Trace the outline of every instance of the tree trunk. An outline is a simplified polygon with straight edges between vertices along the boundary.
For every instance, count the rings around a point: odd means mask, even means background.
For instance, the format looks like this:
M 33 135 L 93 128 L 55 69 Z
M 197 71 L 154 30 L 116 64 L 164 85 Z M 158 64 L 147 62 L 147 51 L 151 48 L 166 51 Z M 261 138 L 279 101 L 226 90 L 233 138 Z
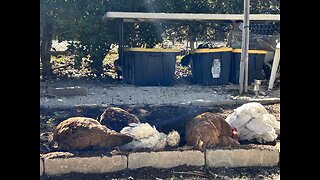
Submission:
M 43 24 L 42 36 L 40 50 L 40 56 L 43 68 L 43 78 L 46 79 L 49 77 L 53 74 L 52 69 L 51 63 L 50 62 L 51 58 L 50 49 L 51 51 L 52 41 L 52 24 L 49 18 L 48 17 L 44 17 Z

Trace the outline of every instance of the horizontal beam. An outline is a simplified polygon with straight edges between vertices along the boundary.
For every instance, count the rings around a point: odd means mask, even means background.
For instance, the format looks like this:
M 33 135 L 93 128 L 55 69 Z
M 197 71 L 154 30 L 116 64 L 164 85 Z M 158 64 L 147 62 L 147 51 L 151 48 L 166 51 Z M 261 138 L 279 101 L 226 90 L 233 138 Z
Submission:
M 227 20 L 243 20 L 244 16 L 243 14 L 203 14 L 181 13 L 152 13 L 130 12 L 107 12 L 102 18 L 103 21 L 106 21 L 110 19 L 123 19 L 126 21 L 147 21 L 168 20 L 193 21 L 206 21 Z M 250 20 L 265 21 L 280 21 L 280 14 L 250 14 Z

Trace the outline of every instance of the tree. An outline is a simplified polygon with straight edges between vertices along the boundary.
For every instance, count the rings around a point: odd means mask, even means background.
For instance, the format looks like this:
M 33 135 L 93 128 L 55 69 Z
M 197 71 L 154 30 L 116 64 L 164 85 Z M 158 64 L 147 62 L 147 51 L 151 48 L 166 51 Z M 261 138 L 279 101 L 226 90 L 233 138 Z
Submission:
M 41 60 L 45 70 L 50 72 L 50 58 L 43 53 L 50 50 L 51 44 L 49 36 L 60 41 L 66 40 L 75 42 L 69 46 L 68 51 L 77 51 L 76 58 L 78 66 L 83 57 L 89 57 L 92 62 L 91 67 L 94 73 L 99 77 L 102 72 L 102 62 L 105 56 L 108 52 L 111 44 L 117 43 L 118 37 L 118 26 L 116 21 L 112 21 L 102 22 L 101 17 L 108 11 L 147 12 L 182 13 L 243 13 L 243 0 L 146 0 L 51 0 L 41 0 L 40 25 L 41 23 Z M 124 23 L 124 43 L 128 46 L 139 46 L 152 47 L 163 40 L 162 35 L 167 35 L 167 37 L 176 39 L 197 38 L 200 40 L 223 40 L 231 24 L 188 22 L 171 22 L 167 23 L 161 22 L 148 23 L 145 22 L 141 23 Z M 280 0 L 251 0 L 251 13 L 280 13 Z M 44 31 L 49 23 L 52 25 L 52 33 L 44 33 Z M 48 43 L 48 47 L 43 45 Z
M 50 16 L 49 17 L 51 4 L 47 1 L 43 0 L 40 3 L 41 10 L 40 13 L 40 59 L 42 64 L 43 72 L 43 78 L 45 79 L 52 75 L 52 70 L 50 62 L 51 57 L 50 52 L 52 41 L 52 20 Z
M 115 27 L 115 22 L 102 23 L 101 19 L 109 5 L 109 1 L 97 0 L 66 0 L 62 1 L 56 0 L 42 0 L 41 12 L 41 21 L 42 27 L 49 22 L 48 19 L 50 19 L 50 23 L 53 26 L 52 33 L 53 38 L 60 41 L 66 40 L 75 42 L 68 47 L 68 51 L 77 51 L 76 58 L 77 64 L 79 65 L 83 57 L 89 57 L 92 61 L 91 67 L 94 73 L 98 75 L 102 74 L 102 61 L 104 58 L 110 47 L 111 43 L 115 42 L 117 35 Z M 46 51 L 49 49 L 42 49 L 42 51 Z M 43 35 L 41 39 L 45 37 Z M 51 41 L 50 46 L 51 48 Z

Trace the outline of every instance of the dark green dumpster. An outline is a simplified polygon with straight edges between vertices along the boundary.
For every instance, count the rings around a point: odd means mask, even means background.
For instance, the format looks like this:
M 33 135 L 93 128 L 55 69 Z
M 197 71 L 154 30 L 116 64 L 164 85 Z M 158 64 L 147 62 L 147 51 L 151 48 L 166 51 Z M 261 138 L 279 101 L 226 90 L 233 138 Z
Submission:
M 180 51 L 173 49 L 167 49 L 145 48 L 128 48 L 124 49 L 123 72 L 123 77 L 126 82 L 131 84 L 145 86 L 164 86 L 173 85 L 174 81 L 176 58 Z
M 260 80 L 263 78 L 263 74 L 262 74 L 264 62 L 264 58 L 267 53 L 267 51 L 263 50 L 249 50 L 248 53 L 249 57 L 248 58 L 248 82 L 254 82 L 254 79 Z M 240 63 L 242 49 L 234 49 L 232 52 L 231 70 L 230 73 L 230 82 L 235 84 L 239 84 Z
M 206 85 L 218 85 L 227 84 L 229 81 L 230 67 L 232 51 L 232 48 L 216 48 L 212 49 L 198 49 L 191 52 L 193 54 L 192 57 L 192 65 L 191 63 L 192 71 L 192 77 L 194 82 L 199 84 Z

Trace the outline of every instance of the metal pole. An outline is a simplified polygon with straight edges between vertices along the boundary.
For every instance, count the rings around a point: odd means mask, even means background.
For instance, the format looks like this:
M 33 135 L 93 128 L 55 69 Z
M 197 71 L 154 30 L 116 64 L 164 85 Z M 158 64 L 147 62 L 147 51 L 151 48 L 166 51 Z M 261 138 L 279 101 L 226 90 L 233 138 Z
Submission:
M 239 88 L 239 92 L 241 96 L 243 93 L 243 92 L 247 93 L 248 83 L 248 60 L 249 40 L 249 16 L 250 10 L 249 8 L 250 0 L 244 0 L 244 17 L 242 35 L 242 50 L 240 63 Z
M 244 6 L 245 7 L 244 12 L 244 24 L 245 40 L 246 40 L 245 47 L 244 56 L 245 62 L 246 64 L 245 69 L 244 92 L 247 93 L 248 91 L 248 66 L 249 52 L 248 54 L 249 46 L 249 27 L 250 21 L 249 23 L 250 6 L 250 0 L 246 0 L 245 2 L 246 2 Z
M 123 60 L 123 19 L 120 19 L 119 22 L 119 47 L 118 51 L 119 57 L 119 65 L 122 66 Z

